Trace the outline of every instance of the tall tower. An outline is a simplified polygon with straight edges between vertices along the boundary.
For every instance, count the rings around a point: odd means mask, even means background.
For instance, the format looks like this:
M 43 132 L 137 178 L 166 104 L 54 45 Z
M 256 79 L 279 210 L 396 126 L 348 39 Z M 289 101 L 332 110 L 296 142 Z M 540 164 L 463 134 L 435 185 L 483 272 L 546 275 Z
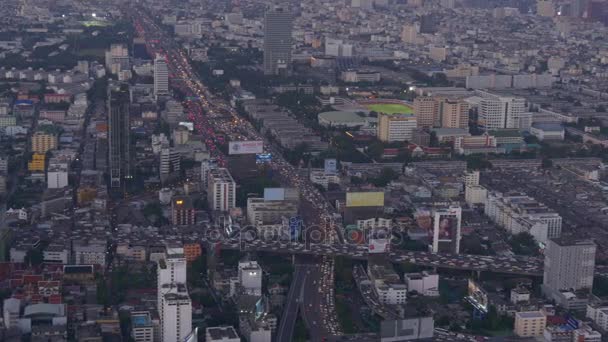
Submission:
M 154 62 L 154 94 L 157 99 L 161 95 L 167 95 L 169 92 L 169 82 L 168 78 L 169 76 L 167 63 L 163 56 L 157 55 Z
M 293 26 L 291 13 L 282 8 L 276 8 L 266 12 L 264 20 L 264 73 L 267 75 L 275 75 L 283 73 L 289 73 L 292 57 L 292 30 Z
M 109 136 L 108 140 L 109 148 L 109 158 L 110 180 L 112 188 L 120 188 L 123 184 L 123 180 L 131 178 L 130 161 L 130 116 L 129 112 L 130 96 L 127 84 L 120 85 L 110 85 L 108 89 L 108 116 Z
M 166 254 L 164 258 L 158 262 L 157 275 L 158 287 L 157 291 L 158 297 L 158 307 L 161 324 L 161 342 L 184 341 L 192 331 L 192 306 L 186 284 L 187 276 L 186 260 L 184 254 L 183 248 L 167 248 Z

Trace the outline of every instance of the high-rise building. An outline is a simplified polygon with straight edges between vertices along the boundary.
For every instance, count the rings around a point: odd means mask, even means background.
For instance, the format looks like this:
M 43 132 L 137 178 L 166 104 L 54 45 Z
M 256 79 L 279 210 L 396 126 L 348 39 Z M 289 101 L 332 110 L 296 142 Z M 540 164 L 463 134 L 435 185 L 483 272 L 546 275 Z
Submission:
M 417 120 L 416 116 L 407 114 L 386 114 L 382 113 L 378 115 L 378 128 L 377 133 L 378 137 L 381 141 L 386 142 L 411 141 L 413 137 L 413 132 L 417 126 Z
M 238 269 L 239 283 L 244 294 L 259 296 L 262 294 L 262 269 L 256 261 L 243 261 L 239 262 Z
M 480 127 L 486 130 L 491 130 L 511 128 L 525 128 L 525 124 L 521 121 L 527 116 L 526 103 L 524 98 L 501 96 L 486 92 L 480 91 L 477 93 L 482 97 L 479 106 L 479 116 L 478 123 Z
M 418 128 L 430 128 L 438 126 L 439 122 L 438 109 L 438 103 L 434 97 L 416 97 L 413 102 L 414 112 L 416 117 L 417 123 Z
M 555 292 L 562 290 L 580 290 L 584 289 L 591 290 L 593 283 L 595 263 L 596 244 L 590 240 L 580 240 L 569 238 L 556 238 L 548 241 L 545 251 L 544 268 L 544 276 L 543 287 L 547 290 Z
M 129 108 L 130 96 L 128 86 L 123 84 L 119 86 L 109 86 L 108 115 L 108 123 L 109 129 L 108 133 L 109 161 L 111 187 L 116 188 L 121 187 L 123 180 L 131 178 L 130 163 L 130 115 Z
M 469 106 L 467 102 L 460 100 L 443 99 L 443 100 L 439 102 L 439 116 L 441 120 L 441 127 L 446 128 L 468 128 L 469 114 Z
M 236 193 L 236 184 L 227 168 L 216 168 L 210 170 L 208 176 L 208 201 L 211 210 L 226 211 L 235 207 Z
M 154 342 L 154 331 L 156 327 L 152 319 L 152 317 L 149 311 L 132 311 L 131 314 L 131 321 L 132 327 L 131 332 L 131 336 L 135 342 Z
M 183 248 L 170 248 L 168 247 L 164 258 L 158 262 L 157 275 L 158 286 L 157 290 L 158 306 L 161 327 L 160 332 L 161 342 L 184 341 L 192 330 L 192 306 L 186 285 L 187 275 L 187 262 L 184 256 Z
M 276 8 L 266 12 L 264 20 L 264 73 L 267 75 L 275 75 L 283 73 L 288 73 L 291 64 L 292 56 L 292 31 L 293 25 L 292 20 L 292 16 L 286 9 L 280 8 Z
M 177 196 L 172 199 L 171 205 L 172 213 L 172 225 L 193 225 L 195 222 L 195 210 L 192 199 L 188 196 Z
M 173 173 L 180 171 L 180 167 L 181 159 L 180 154 L 172 148 L 168 147 L 162 147 L 160 154 L 160 165 L 159 169 L 160 175 L 162 180 Z
M 169 92 L 169 74 L 166 60 L 163 56 L 157 55 L 154 61 L 154 94 L 156 98 L 163 95 L 167 95 Z
M 111 44 L 110 50 L 106 51 L 105 55 L 105 59 L 106 67 L 112 74 L 119 74 L 121 71 L 130 70 L 130 61 L 128 47 L 124 44 Z
M 217 160 L 213 158 L 209 159 L 204 159 L 201 163 L 201 181 L 203 188 L 207 188 L 208 187 L 210 170 L 213 169 L 217 168 L 218 166 Z

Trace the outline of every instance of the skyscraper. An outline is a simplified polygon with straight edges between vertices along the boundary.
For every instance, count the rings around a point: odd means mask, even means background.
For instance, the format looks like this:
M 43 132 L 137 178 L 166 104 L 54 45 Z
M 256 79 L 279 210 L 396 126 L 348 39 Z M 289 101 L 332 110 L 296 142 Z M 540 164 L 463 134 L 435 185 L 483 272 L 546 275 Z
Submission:
M 288 73 L 291 64 L 292 54 L 292 15 L 283 8 L 276 8 L 266 12 L 264 20 L 264 73 L 267 75 L 275 75 L 283 73 Z
M 161 342 L 184 341 L 192 330 L 192 306 L 186 284 L 187 276 L 186 261 L 183 248 L 170 248 L 168 247 L 164 258 L 158 262 L 157 275 L 158 286 L 157 290 L 158 300 L 158 307 L 161 324 Z
M 572 290 L 591 289 L 593 284 L 595 261 L 596 246 L 594 242 L 590 240 L 581 240 L 561 238 L 549 240 L 545 251 L 544 268 L 544 276 L 543 287 L 550 292 L 555 292 L 561 290 Z
M 130 115 L 129 111 L 130 97 L 128 87 L 125 83 L 121 85 L 111 85 L 108 89 L 108 122 L 109 130 L 108 134 L 109 156 L 110 179 L 112 188 L 119 188 L 123 184 L 123 180 L 131 178 L 130 167 Z
M 169 76 L 167 64 L 165 59 L 162 55 L 157 55 L 154 61 L 154 94 L 156 98 L 162 95 L 167 95 L 169 92 L 169 85 L 168 76 Z
M 210 206 L 210 209 L 220 211 L 227 211 L 235 207 L 236 191 L 236 184 L 227 168 L 216 168 L 210 170 L 208 176 L 208 202 Z

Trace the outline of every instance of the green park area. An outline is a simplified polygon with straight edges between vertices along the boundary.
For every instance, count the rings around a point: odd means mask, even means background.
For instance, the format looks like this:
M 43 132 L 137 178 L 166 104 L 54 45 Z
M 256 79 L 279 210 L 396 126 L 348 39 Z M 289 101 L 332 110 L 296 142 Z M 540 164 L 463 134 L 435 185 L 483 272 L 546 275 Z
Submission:
M 408 114 L 413 113 L 413 109 L 409 106 L 402 104 L 395 104 L 389 103 L 385 104 L 380 103 L 374 104 L 364 105 L 371 111 L 388 114 Z

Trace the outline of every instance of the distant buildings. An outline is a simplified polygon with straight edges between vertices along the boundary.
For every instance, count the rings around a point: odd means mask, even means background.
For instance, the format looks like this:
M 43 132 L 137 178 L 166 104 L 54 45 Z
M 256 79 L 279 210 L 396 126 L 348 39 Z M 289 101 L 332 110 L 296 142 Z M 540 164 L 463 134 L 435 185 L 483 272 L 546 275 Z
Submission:
M 37 153 L 44 154 L 50 150 L 57 148 L 58 144 L 58 139 L 56 135 L 51 133 L 47 133 L 40 131 L 33 133 L 31 138 L 32 152 Z
M 468 128 L 469 116 L 469 104 L 461 98 L 451 98 L 440 96 L 419 96 L 414 99 L 413 105 L 418 127 L 423 128 L 443 127 L 444 128 Z
M 195 210 L 193 206 L 192 199 L 188 196 L 174 196 L 171 202 L 172 222 L 173 225 L 191 225 L 195 224 Z
M 289 73 L 289 69 L 291 65 L 292 55 L 292 15 L 286 9 L 280 8 L 276 8 L 266 12 L 264 19 L 264 73 L 267 75 L 275 75 L 285 73 Z

